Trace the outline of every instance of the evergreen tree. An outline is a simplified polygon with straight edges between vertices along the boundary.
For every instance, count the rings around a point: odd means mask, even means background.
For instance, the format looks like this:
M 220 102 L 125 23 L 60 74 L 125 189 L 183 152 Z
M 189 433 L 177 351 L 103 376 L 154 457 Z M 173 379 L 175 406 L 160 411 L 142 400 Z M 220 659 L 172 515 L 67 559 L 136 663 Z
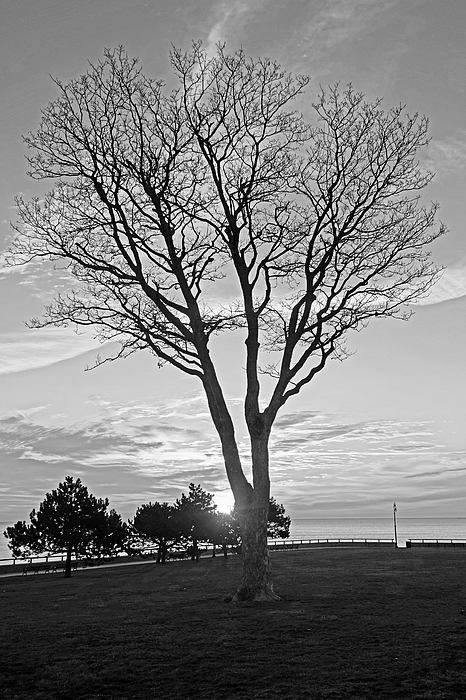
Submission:
M 208 541 L 212 530 L 214 513 L 217 507 L 213 501 L 213 495 L 203 490 L 201 486 L 190 483 L 188 495 L 182 494 L 181 498 L 176 500 L 176 506 L 178 513 L 178 520 L 180 529 L 183 535 L 192 542 L 191 551 L 191 559 L 197 561 L 199 557 L 198 541 Z
M 166 502 L 160 503 L 161 502 L 150 503 L 138 507 L 135 517 L 131 524 L 133 535 L 145 544 L 155 544 L 158 548 L 157 562 L 164 564 L 166 559 L 169 548 L 181 541 L 182 535 L 179 527 L 178 518 L 178 512 L 174 505 L 171 505 Z
M 220 512 L 214 512 L 213 514 L 211 530 L 209 536 L 209 540 L 214 546 L 213 556 L 215 556 L 215 551 L 217 546 L 221 547 L 223 555 L 226 559 L 228 552 L 228 547 L 238 547 L 241 541 L 239 520 L 233 518 L 231 514 Z
M 289 538 L 289 534 L 291 522 L 291 518 L 285 515 L 285 509 L 283 505 L 278 503 L 272 496 L 269 501 L 269 505 L 267 527 L 267 536 L 272 539 L 283 538 Z
M 129 529 L 127 524 L 123 522 L 121 516 L 112 508 L 109 513 L 102 511 L 95 519 L 93 537 L 87 550 L 87 553 L 98 558 L 103 557 L 111 557 L 120 552 L 126 548 L 129 535 Z
M 101 556 L 107 554 L 112 554 L 123 549 L 127 535 L 127 529 L 120 517 L 114 510 L 107 514 L 109 499 L 98 499 L 90 494 L 79 478 L 75 480 L 68 475 L 59 486 L 46 495 L 38 510 L 33 509 L 30 515 L 30 524 L 20 521 L 5 530 L 4 534 L 10 541 L 8 545 L 14 557 L 37 555 L 45 553 L 52 554 L 66 552 L 65 578 L 71 577 L 71 562 L 72 554 Z

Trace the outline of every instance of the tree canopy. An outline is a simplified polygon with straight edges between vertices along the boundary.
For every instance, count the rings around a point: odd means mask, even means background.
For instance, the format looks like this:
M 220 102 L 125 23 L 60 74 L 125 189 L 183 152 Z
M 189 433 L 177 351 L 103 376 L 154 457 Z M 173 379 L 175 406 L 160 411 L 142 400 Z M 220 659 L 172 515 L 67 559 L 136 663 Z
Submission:
M 127 536 L 127 528 L 115 510 L 107 511 L 109 503 L 108 499 L 98 499 L 90 494 L 79 478 L 75 480 L 68 475 L 58 487 L 47 494 L 37 510 L 33 509 L 30 515 L 30 524 L 20 520 L 13 526 L 7 528 L 4 534 L 10 541 L 8 545 L 15 557 L 46 553 L 67 553 L 65 577 L 71 577 L 71 555 L 109 556 L 123 549 Z
M 277 502 L 275 498 L 271 497 L 269 502 L 269 506 L 267 526 L 267 536 L 274 539 L 283 538 L 288 538 L 290 533 L 291 518 L 285 514 L 285 507 Z
M 165 563 L 169 548 L 180 542 L 183 539 L 178 517 L 178 512 L 175 506 L 167 503 L 151 502 L 139 507 L 131 524 L 131 530 L 134 538 L 138 539 L 147 544 L 155 543 L 158 548 L 158 554 L 157 561 L 161 563 Z M 131 546 L 134 547 L 134 541 Z
M 268 440 L 278 411 L 320 372 L 331 357 L 345 357 L 347 331 L 362 329 L 372 317 L 409 317 L 408 305 L 426 294 L 438 275 L 430 260 L 428 247 L 445 229 L 434 226 L 438 205 L 423 206 L 419 195 L 433 177 L 419 167 L 418 152 L 428 143 L 426 118 L 408 114 L 402 105 L 384 110 L 380 100 L 368 101 L 350 86 L 322 88 L 304 117 L 294 109 L 298 97 L 302 104 L 309 77 L 289 74 L 272 60 L 248 58 L 241 50 L 229 55 L 222 45 L 212 57 L 196 42 L 189 53 L 174 49 L 170 57 L 178 88 L 166 92 L 163 83 L 145 76 L 137 60 L 130 58 L 122 47 L 109 51 L 83 75 L 64 84 L 55 80 L 60 97 L 43 110 L 40 129 L 26 137 L 31 177 L 55 180 L 54 188 L 41 199 L 17 199 L 20 222 L 10 262 L 15 265 L 50 259 L 69 272 L 75 286 L 46 307 L 45 318 L 33 320 L 32 326 L 73 324 L 93 327 L 101 340 L 118 339 L 121 357 L 147 347 L 161 364 L 168 363 L 200 379 L 222 448 L 225 467 L 241 520 L 244 557 L 244 579 L 233 599 L 276 599 L 271 584 L 266 535 L 270 489 Z M 251 481 L 245 473 L 229 408 L 211 352 L 211 339 L 220 332 L 240 329 L 245 336 L 245 356 L 238 359 L 246 374 L 244 409 L 250 442 Z M 267 375 L 272 383 L 267 395 L 262 392 L 261 375 Z
M 150 549 L 154 544 L 158 547 L 157 562 L 165 563 L 170 549 L 176 545 L 187 546 L 192 559 L 198 561 L 200 553 L 199 543 L 213 543 L 215 556 L 215 547 L 221 545 L 225 558 L 229 547 L 238 547 L 241 543 L 241 535 L 240 520 L 235 509 L 228 513 L 218 511 L 212 495 L 203 489 L 201 485 L 190 483 L 187 496 L 184 492 L 173 504 L 156 502 L 144 504 L 137 509 L 134 519 L 130 523 L 130 537 L 128 549 L 129 553 L 140 552 L 146 547 Z M 286 515 L 284 506 L 271 497 L 269 503 L 267 526 L 267 537 L 276 539 L 289 537 L 291 518 Z
M 199 556 L 198 542 L 204 540 L 210 540 L 215 522 L 214 517 L 217 507 L 214 502 L 213 495 L 205 491 L 201 486 L 190 482 L 188 494 L 182 493 L 181 498 L 176 500 L 177 520 L 182 533 L 187 539 L 191 541 L 191 558 L 198 560 Z

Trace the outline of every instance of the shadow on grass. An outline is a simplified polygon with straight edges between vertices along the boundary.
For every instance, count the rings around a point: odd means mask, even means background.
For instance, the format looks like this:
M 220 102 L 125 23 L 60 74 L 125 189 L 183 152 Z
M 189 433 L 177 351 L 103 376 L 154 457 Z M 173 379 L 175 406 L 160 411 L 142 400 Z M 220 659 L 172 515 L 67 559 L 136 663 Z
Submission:
M 241 561 L 237 558 L 180 562 L 161 567 L 156 564 L 80 571 L 71 579 L 47 575 L 0 579 L 0 697 L 4 700 L 132 700 L 233 700 L 324 699 L 384 700 L 389 698 L 438 700 L 466 698 L 465 639 L 466 619 L 466 551 L 444 550 L 329 549 L 278 553 L 273 554 L 275 589 L 284 597 L 281 603 L 224 604 L 223 597 L 240 583 Z

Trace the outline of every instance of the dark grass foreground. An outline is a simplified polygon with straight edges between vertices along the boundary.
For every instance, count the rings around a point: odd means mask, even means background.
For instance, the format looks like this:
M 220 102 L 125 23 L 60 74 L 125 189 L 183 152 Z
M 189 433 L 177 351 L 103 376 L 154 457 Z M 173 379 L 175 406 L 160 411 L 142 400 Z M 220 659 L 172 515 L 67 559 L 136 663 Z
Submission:
M 225 604 L 222 599 L 240 580 L 240 561 L 237 557 L 168 564 L 164 567 L 153 564 L 80 571 L 68 580 L 54 574 L 0 579 L 0 696 L 3 700 L 148 699 L 205 700 L 368 699 L 458 699 L 466 697 L 466 592 L 466 552 L 462 550 L 321 549 L 273 554 L 275 589 L 285 597 L 282 603 Z

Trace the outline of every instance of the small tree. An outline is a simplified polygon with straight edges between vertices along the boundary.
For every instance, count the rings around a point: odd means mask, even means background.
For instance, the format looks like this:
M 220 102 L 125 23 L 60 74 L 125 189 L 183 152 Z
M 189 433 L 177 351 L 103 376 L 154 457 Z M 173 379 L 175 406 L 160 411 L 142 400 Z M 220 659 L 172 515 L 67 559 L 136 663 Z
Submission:
M 169 548 L 180 542 L 182 535 L 179 527 L 176 507 L 167 503 L 151 502 L 139 507 L 136 512 L 135 517 L 131 525 L 133 534 L 138 540 L 142 540 L 145 545 L 154 543 L 158 548 L 157 563 L 165 563 Z
M 291 519 L 290 517 L 285 515 L 285 509 L 283 505 L 278 503 L 272 496 L 269 502 L 269 505 L 267 527 L 267 536 L 274 539 L 281 538 L 289 538 Z
M 213 494 L 207 493 L 201 486 L 190 483 L 188 495 L 182 494 L 181 498 L 176 500 L 177 518 L 180 529 L 184 536 L 191 541 L 191 559 L 197 561 L 199 557 L 198 541 L 209 541 L 214 522 L 213 519 L 217 506 L 213 503 Z
M 66 552 L 65 578 L 71 577 L 71 555 L 99 555 L 121 551 L 124 547 L 127 532 L 117 513 L 113 510 L 108 514 L 108 499 L 98 499 L 90 494 L 79 478 L 75 480 L 68 475 L 58 487 L 46 495 L 38 510 L 33 510 L 30 514 L 30 524 L 20 521 L 5 530 L 4 534 L 10 541 L 8 545 L 14 557 L 27 556 L 34 554 Z
M 224 558 L 228 557 L 228 547 L 238 547 L 241 541 L 240 525 L 238 519 L 235 519 L 230 513 L 216 512 L 213 513 L 212 521 L 208 536 L 208 540 L 213 544 L 214 549 L 213 556 L 215 556 L 217 546 L 221 547 Z
M 17 200 L 21 223 L 10 259 L 11 265 L 54 260 L 75 279 L 75 287 L 47 307 L 44 320 L 33 320 L 32 326 L 57 325 L 95 326 L 100 340 L 117 339 L 122 346 L 117 358 L 148 347 L 161 364 L 167 363 L 200 380 L 221 445 L 224 462 L 241 523 L 243 548 L 243 580 L 231 600 L 274 599 L 267 545 L 267 518 L 270 491 L 269 441 L 279 410 L 321 371 L 331 357 L 344 358 L 347 332 L 361 329 L 374 317 L 409 317 L 407 306 L 426 293 L 437 278 L 426 247 L 446 229 L 434 230 L 437 206 L 423 207 L 418 196 L 433 176 L 421 170 L 416 158 L 427 142 L 427 119 L 406 114 L 402 106 L 383 111 L 380 100 L 369 102 L 351 87 L 322 89 L 307 121 L 293 109 L 293 101 L 305 91 L 309 77 L 289 75 L 271 60 L 247 58 L 241 50 L 229 55 L 221 45 L 213 58 L 196 43 L 188 54 L 175 49 L 170 56 L 179 89 L 165 95 L 162 84 L 144 76 L 136 60 L 129 59 L 123 48 L 105 52 L 104 60 L 67 84 L 55 81 L 61 96 L 43 111 L 40 129 L 27 137 L 31 177 L 55 180 L 55 188 L 41 199 Z M 246 476 L 233 421 L 211 350 L 212 338 L 224 330 L 245 332 L 245 357 L 237 357 L 245 372 L 244 410 L 250 444 L 251 482 Z M 219 302 L 216 282 L 225 277 L 233 294 Z M 269 379 L 267 393 L 260 382 L 264 373 Z

